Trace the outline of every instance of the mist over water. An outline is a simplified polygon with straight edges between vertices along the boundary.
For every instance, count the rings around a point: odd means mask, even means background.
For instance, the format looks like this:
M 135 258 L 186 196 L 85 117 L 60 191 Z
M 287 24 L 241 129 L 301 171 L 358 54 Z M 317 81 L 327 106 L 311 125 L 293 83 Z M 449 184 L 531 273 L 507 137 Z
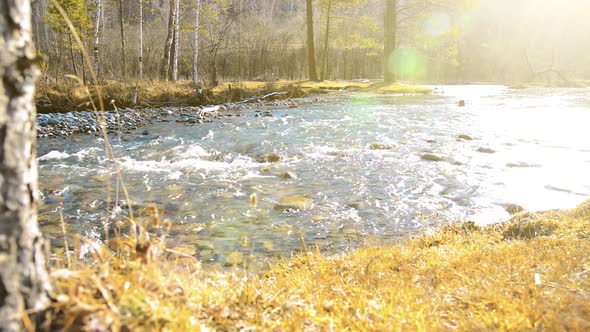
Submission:
M 531 211 L 573 207 L 590 197 L 590 132 L 586 129 L 590 120 L 590 91 L 586 89 L 544 89 L 510 90 L 502 86 L 436 86 L 431 96 L 391 96 L 361 94 L 333 97 L 328 104 L 308 105 L 298 109 L 274 109 L 272 117 L 255 117 L 255 112 L 246 112 L 244 116 L 193 126 L 173 122 L 160 122 L 132 133 L 112 136 L 111 143 L 120 163 L 133 206 L 138 210 L 150 203 L 157 203 L 165 217 L 174 221 L 171 241 L 195 246 L 201 260 L 222 262 L 230 252 L 239 251 L 266 256 L 285 255 L 300 248 L 299 234 L 303 233 L 307 246 L 337 251 L 365 244 L 389 243 L 433 226 L 465 220 L 486 224 L 508 220 L 507 205 L 515 204 Z M 61 201 L 71 231 L 93 238 L 101 238 L 111 169 L 105 161 L 101 139 L 92 135 L 80 135 L 64 139 L 42 139 L 39 144 L 40 186 L 43 201 L 39 218 L 45 230 L 51 230 L 59 218 L 57 208 Z M 274 208 L 282 198 L 303 196 L 313 200 L 313 208 L 302 211 L 282 211 Z M 272 152 L 282 157 L 281 162 L 267 163 L 261 156 Z M 249 205 L 249 196 L 255 192 L 258 198 L 257 207 Z M 123 220 L 126 215 L 125 209 L 113 215 L 113 220 Z M 424 160 L 425 154 L 440 157 L 441 161 Z M 458 107 L 458 100 L 465 100 L 466 107 Z

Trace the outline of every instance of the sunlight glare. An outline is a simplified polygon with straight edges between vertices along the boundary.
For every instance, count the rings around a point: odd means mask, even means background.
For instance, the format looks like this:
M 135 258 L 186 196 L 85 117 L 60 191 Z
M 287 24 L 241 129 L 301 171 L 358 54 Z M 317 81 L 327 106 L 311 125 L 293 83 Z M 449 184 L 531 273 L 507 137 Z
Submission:
M 443 12 L 436 12 L 431 15 L 425 23 L 424 27 L 424 31 L 428 34 L 434 37 L 442 35 L 448 31 L 451 27 L 451 21 L 449 15 Z
M 397 49 L 389 56 L 388 63 L 388 69 L 398 77 L 411 78 L 420 78 L 427 74 L 427 60 L 419 51 L 411 47 L 402 47 Z

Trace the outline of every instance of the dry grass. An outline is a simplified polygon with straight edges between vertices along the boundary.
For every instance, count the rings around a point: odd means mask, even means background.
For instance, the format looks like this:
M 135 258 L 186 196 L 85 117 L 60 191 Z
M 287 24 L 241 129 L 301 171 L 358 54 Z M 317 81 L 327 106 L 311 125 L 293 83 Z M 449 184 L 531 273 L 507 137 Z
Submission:
M 245 272 L 223 273 L 203 270 L 190 251 L 164 249 L 163 241 L 152 240 L 148 258 L 145 250 L 133 254 L 125 240 L 115 240 L 117 250 L 102 248 L 96 249 L 96 263 L 76 264 L 72 270 L 55 270 L 52 274 L 56 290 L 54 326 L 70 324 L 71 331 L 82 326 L 115 330 L 161 330 L 177 331 L 236 330 L 254 328 L 258 330 L 363 331 L 407 330 L 590 330 L 590 201 L 575 210 L 518 215 L 506 224 L 482 228 L 466 223 L 446 227 L 395 246 L 363 249 L 335 256 L 326 256 L 316 252 L 302 254 L 271 267 L 266 273 L 247 277 Z
M 366 90 L 369 92 L 373 92 L 383 94 L 428 94 L 432 92 L 432 90 L 426 87 L 406 84 L 400 83 L 386 84 L 382 83 L 378 83 L 371 86 Z
M 330 81 L 316 82 L 306 81 L 302 82 L 293 81 L 260 82 L 254 81 L 232 82 L 225 82 L 214 88 L 203 88 L 202 93 L 197 93 L 191 81 L 180 81 L 175 83 L 159 81 L 143 81 L 137 86 L 138 96 L 136 105 L 132 103 L 136 88 L 135 84 L 127 84 L 116 81 L 109 81 L 100 85 L 107 103 L 113 99 L 119 108 L 132 107 L 195 106 L 209 104 L 219 104 L 238 101 L 274 92 L 288 92 L 280 98 L 294 98 L 334 91 L 362 91 L 382 93 L 401 94 L 430 93 L 429 89 L 417 86 L 402 84 L 393 84 L 389 85 L 368 81 Z M 74 80 L 57 85 L 53 84 L 38 84 L 36 100 L 37 108 L 39 113 L 64 112 L 82 110 L 88 110 L 92 107 L 88 102 L 86 87 Z M 92 86 L 89 91 L 94 95 Z

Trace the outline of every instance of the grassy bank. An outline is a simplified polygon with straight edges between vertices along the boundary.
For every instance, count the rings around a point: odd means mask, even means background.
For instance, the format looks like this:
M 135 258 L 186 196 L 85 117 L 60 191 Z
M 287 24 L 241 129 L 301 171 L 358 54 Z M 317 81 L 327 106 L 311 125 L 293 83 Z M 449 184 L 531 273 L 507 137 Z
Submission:
M 112 242 L 111 249 L 97 248 L 94 252 L 96 263 L 76 264 L 70 269 L 54 270 L 52 276 L 56 292 L 54 324 L 79 327 L 82 323 L 114 330 L 127 328 L 131 330 L 162 329 L 180 331 L 236 330 L 254 328 L 258 330 L 344 330 L 367 331 L 404 330 L 589 330 L 590 323 L 590 201 L 573 210 L 518 214 L 509 223 L 481 228 L 469 222 L 446 227 L 395 246 L 363 249 L 335 256 L 326 256 L 316 252 L 305 253 L 272 266 L 264 274 L 248 274 L 244 268 L 237 268 L 235 273 L 204 271 L 197 260 L 178 249 L 164 249 L 161 242 L 152 241 L 151 246 L 141 245 L 129 257 L 129 241 L 118 239 Z M 159 225 L 156 215 L 152 224 Z
M 381 93 L 407 94 L 412 93 L 430 93 L 429 89 L 417 86 L 402 84 L 385 84 L 377 82 L 364 81 L 360 82 L 348 81 L 303 82 L 293 81 L 257 82 L 252 81 L 240 82 L 226 82 L 212 88 L 203 88 L 199 94 L 190 81 L 175 82 L 145 81 L 137 84 L 133 83 L 127 84 L 115 81 L 111 81 L 100 85 L 108 108 L 111 100 L 120 108 L 131 107 L 138 108 L 172 106 L 193 106 L 217 104 L 240 101 L 257 96 L 261 96 L 274 92 L 284 92 L 284 94 L 275 95 L 270 98 L 299 98 L 314 94 L 320 94 L 332 91 L 361 91 Z M 74 81 L 57 84 L 38 84 L 36 99 L 37 108 L 39 113 L 63 112 L 87 110 L 91 109 L 88 98 L 88 92 L 95 95 L 93 86 L 85 87 Z M 134 95 L 137 90 L 136 104 L 134 102 Z

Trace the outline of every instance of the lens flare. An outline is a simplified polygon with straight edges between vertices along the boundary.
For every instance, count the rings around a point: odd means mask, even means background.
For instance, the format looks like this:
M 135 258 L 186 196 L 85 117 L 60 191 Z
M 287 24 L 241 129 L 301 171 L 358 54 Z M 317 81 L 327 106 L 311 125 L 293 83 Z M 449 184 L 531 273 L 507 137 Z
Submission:
M 427 60 L 419 51 L 411 47 L 404 47 L 396 49 L 389 57 L 388 62 L 388 69 L 398 77 L 405 78 L 421 78 L 425 76 L 427 72 Z

